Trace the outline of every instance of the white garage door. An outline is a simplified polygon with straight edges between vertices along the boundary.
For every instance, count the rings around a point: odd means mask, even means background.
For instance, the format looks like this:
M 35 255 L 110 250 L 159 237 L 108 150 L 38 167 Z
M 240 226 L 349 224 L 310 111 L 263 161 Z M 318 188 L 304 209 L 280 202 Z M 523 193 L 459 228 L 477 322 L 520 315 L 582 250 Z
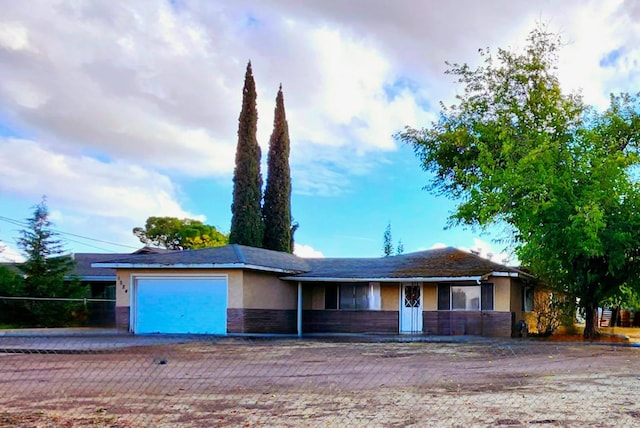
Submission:
M 203 334 L 226 334 L 227 284 L 226 277 L 142 277 L 135 280 L 134 298 L 132 316 L 133 333 L 173 333 L 180 334 L 184 333 Z

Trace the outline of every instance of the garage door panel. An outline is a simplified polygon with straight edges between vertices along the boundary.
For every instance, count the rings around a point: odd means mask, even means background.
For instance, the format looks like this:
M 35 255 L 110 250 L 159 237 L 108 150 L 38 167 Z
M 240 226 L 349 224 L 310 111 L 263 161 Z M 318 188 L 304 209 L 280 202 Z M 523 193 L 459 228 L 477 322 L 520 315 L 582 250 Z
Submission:
M 176 333 L 226 334 L 227 283 L 226 278 L 139 278 L 137 282 L 135 307 L 136 311 L 134 332 L 139 333 Z

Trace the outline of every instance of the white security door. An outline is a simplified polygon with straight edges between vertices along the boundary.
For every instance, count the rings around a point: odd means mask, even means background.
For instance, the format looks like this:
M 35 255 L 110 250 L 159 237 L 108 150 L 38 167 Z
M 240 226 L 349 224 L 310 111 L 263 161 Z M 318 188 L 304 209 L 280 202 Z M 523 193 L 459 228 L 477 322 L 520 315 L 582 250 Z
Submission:
M 227 286 L 227 277 L 199 277 L 179 276 L 177 277 L 142 277 L 136 278 L 133 298 L 132 325 L 133 332 L 138 334 L 151 333 L 159 333 L 226 334 Z
M 423 300 L 421 283 L 403 283 L 401 286 L 402 289 L 400 315 L 400 333 L 421 333 L 423 327 L 422 318 Z

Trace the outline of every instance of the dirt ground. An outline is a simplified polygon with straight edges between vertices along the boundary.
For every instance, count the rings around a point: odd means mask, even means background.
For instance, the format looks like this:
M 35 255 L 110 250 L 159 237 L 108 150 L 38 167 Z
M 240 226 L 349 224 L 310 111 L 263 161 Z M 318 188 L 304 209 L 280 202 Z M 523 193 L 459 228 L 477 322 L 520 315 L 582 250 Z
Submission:
M 314 340 L 222 340 L 125 348 L 92 352 L 0 352 L 0 427 L 111 427 L 320 426 L 415 427 L 524 426 L 640 426 L 640 348 L 616 344 L 598 344 L 520 340 L 485 341 L 453 343 L 387 343 Z

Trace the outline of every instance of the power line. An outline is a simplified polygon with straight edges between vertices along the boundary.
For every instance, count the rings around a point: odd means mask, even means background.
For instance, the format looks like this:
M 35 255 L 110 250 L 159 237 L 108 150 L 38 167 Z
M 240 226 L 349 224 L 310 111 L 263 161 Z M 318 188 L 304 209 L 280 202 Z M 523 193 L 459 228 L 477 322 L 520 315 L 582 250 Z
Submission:
M 57 234 L 71 236 L 95 242 L 133 249 L 139 249 L 139 247 L 135 247 L 130 245 L 122 244 L 98 239 L 63 231 L 53 228 L 51 229 L 57 233 Z M 28 228 L 29 224 L 18 220 L 3 216 L 0 216 L 0 220 L 15 225 Z M 83 245 L 89 246 L 106 251 L 104 248 L 97 247 L 86 243 L 75 241 L 76 240 L 66 239 L 69 241 L 77 243 Z
M 104 248 L 93 245 L 83 242 L 67 238 L 66 237 L 66 241 L 73 242 L 79 244 L 83 246 L 94 248 L 105 252 L 109 252 L 109 250 Z

